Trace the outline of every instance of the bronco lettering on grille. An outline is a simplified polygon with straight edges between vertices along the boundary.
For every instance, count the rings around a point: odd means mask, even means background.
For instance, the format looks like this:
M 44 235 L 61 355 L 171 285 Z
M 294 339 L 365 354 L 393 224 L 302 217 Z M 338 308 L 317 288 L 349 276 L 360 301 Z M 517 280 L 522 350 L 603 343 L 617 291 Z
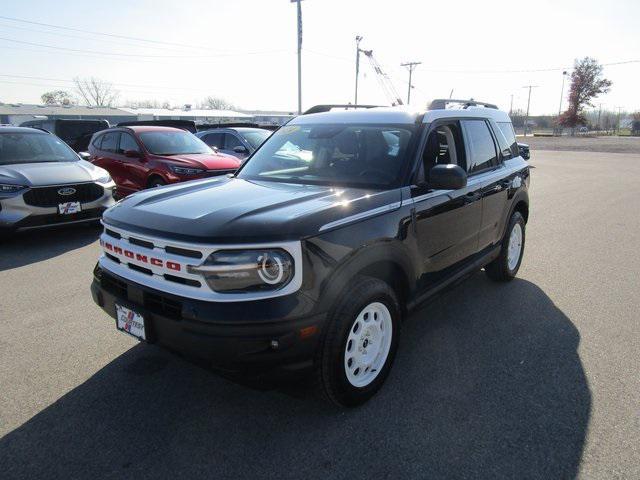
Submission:
M 112 244 L 101 239 L 100 240 L 100 245 L 106 250 L 114 254 L 137 260 L 139 262 L 148 264 L 159 267 L 164 267 L 170 270 L 177 271 L 181 271 L 183 267 L 179 263 L 171 261 L 166 261 L 166 262 L 159 258 L 140 254 Z

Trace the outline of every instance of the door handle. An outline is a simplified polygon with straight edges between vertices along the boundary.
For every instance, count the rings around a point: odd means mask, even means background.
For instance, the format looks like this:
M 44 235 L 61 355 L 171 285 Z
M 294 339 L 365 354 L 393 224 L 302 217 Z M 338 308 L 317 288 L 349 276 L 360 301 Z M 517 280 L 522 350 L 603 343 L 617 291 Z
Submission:
M 480 199 L 482 195 L 478 192 L 469 192 L 464 196 L 465 203 L 469 204 L 474 202 Z

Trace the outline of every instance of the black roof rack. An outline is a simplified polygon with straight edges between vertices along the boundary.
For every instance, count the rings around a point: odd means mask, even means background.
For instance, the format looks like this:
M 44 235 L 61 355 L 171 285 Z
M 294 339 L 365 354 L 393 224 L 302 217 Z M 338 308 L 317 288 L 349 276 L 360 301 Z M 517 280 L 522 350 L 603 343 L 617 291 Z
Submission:
M 357 104 L 359 105 L 347 104 L 328 104 L 326 105 L 317 105 L 309 109 L 301 114 L 304 115 L 326 112 L 330 111 L 334 108 L 355 109 L 362 108 L 366 109 L 380 107 L 380 105 L 365 105 Z
M 434 99 L 429 106 L 429 110 L 446 109 L 447 104 L 454 103 L 462 104 L 464 106 L 461 108 L 465 109 L 471 106 L 483 106 L 486 108 L 498 109 L 497 105 L 485 102 L 478 101 L 471 99 Z

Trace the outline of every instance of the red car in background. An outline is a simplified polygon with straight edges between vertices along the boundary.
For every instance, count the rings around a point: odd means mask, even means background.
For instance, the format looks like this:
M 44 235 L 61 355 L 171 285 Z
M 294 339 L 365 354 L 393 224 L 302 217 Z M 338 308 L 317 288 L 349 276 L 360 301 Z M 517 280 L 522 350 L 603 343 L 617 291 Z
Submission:
M 177 128 L 154 126 L 113 127 L 96 133 L 89 144 L 90 161 L 108 171 L 117 185 L 118 196 L 122 197 L 143 189 L 184 181 L 234 173 L 241 163 L 236 157 L 215 151 L 191 133 Z

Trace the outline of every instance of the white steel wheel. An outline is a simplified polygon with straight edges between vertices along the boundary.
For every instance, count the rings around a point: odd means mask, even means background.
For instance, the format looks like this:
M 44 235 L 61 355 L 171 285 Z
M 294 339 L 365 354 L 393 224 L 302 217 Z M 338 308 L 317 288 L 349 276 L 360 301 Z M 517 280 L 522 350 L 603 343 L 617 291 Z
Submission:
M 344 367 L 347 380 L 352 386 L 361 388 L 370 385 L 375 379 L 383 368 L 388 357 L 392 342 L 393 330 L 391 312 L 382 302 L 373 302 L 364 307 L 351 326 L 345 347 L 344 356 Z
M 508 245 L 507 250 L 507 263 L 509 270 L 514 270 L 517 266 L 521 256 L 523 235 L 522 227 L 519 223 L 515 223 L 509 237 Z

